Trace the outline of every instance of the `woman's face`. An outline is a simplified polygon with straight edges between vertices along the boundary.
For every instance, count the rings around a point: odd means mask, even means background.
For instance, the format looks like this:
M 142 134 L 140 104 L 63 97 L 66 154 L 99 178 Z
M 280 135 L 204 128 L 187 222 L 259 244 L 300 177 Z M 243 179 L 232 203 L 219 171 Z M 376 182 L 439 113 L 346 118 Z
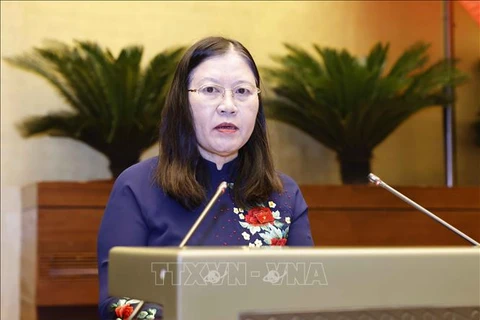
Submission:
M 189 100 L 200 154 L 206 159 L 216 163 L 218 170 L 222 168 L 224 163 L 231 161 L 238 155 L 238 151 L 249 139 L 253 131 L 259 106 L 259 102 L 254 74 L 243 57 L 232 51 L 222 55 L 209 58 L 201 63 L 191 72 L 189 90 L 197 90 L 189 93 Z

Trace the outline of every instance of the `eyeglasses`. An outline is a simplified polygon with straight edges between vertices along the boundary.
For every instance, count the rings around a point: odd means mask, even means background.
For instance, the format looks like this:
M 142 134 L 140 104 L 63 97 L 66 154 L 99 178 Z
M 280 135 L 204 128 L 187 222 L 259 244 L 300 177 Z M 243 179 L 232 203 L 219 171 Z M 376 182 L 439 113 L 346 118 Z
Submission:
M 207 84 L 202 86 L 197 89 L 188 89 L 189 92 L 194 92 L 198 94 L 201 99 L 207 101 L 212 102 L 220 102 L 225 96 L 226 91 L 231 91 L 233 99 L 238 102 L 247 102 L 262 91 L 258 88 L 248 84 L 242 84 L 231 89 L 227 89 L 221 86 L 213 84 Z

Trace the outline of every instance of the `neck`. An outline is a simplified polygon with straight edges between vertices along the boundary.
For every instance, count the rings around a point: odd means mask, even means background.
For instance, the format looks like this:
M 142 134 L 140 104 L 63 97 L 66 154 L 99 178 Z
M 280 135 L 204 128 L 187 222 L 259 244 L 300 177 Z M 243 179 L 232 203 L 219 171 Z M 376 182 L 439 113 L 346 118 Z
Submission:
M 224 156 L 216 154 L 211 153 L 201 148 L 199 148 L 200 155 L 206 160 L 207 160 L 216 164 L 217 170 L 221 170 L 225 164 L 233 160 L 238 156 L 238 152 L 228 155 Z

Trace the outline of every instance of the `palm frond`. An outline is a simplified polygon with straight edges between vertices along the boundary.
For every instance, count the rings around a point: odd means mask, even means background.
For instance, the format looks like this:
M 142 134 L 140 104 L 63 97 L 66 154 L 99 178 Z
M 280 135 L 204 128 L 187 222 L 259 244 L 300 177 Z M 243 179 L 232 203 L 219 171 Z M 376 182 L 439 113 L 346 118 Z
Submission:
M 447 59 L 444 59 L 437 62 L 421 72 L 412 76 L 412 83 L 407 89 L 406 95 L 413 94 L 422 96 L 428 95 L 428 93 L 442 90 L 444 87 L 453 83 L 460 84 L 467 80 L 467 76 L 462 73 L 457 69 L 453 68 L 456 61 L 452 61 Z
M 268 105 L 267 103 L 265 110 L 267 117 L 289 124 L 302 130 L 316 140 L 334 150 L 338 144 L 339 145 L 338 139 L 342 139 L 337 133 L 342 131 L 340 130 L 334 131 L 331 126 L 323 125 L 314 125 L 318 123 L 325 124 L 329 121 L 326 116 L 316 116 L 308 113 L 309 110 L 305 109 L 301 109 L 296 105 L 288 103 L 284 101 L 275 101 L 275 103 Z M 312 116 L 316 120 L 312 122 Z
M 146 121 L 153 119 L 159 119 L 161 111 L 161 108 L 156 107 L 159 105 L 163 106 L 166 94 L 169 88 L 175 69 L 177 63 L 184 52 L 184 48 L 181 47 L 167 50 L 158 54 L 151 60 L 138 84 L 135 94 L 135 100 L 138 107 L 136 110 L 136 116 L 144 115 Z
M 173 74 L 184 48 L 168 49 L 157 54 L 148 64 L 146 68 L 142 68 L 143 47 L 134 45 L 122 48 L 117 56 L 113 55 L 109 49 L 104 49 L 94 42 L 76 40 L 72 46 L 56 41 L 50 41 L 45 47 L 35 48 L 30 52 L 18 56 L 3 58 L 11 65 L 36 74 L 48 81 L 66 101 L 72 110 L 52 113 L 42 116 L 36 116 L 25 119 L 18 127 L 23 136 L 28 137 L 42 133 L 78 139 L 106 155 L 113 162 L 119 162 L 118 157 L 134 158 L 155 143 L 156 133 L 167 91 L 170 85 Z
M 467 78 L 454 65 L 453 61 L 441 60 L 426 68 L 428 44 L 416 43 L 406 50 L 393 64 L 389 71 L 385 70 L 388 54 L 389 44 L 376 43 L 365 59 L 353 56 L 348 51 L 320 47 L 314 44 L 315 57 L 299 47 L 287 44 L 287 55 L 274 57 L 277 66 L 261 69 L 274 94 L 273 98 L 266 96 L 265 102 L 268 117 L 293 125 L 340 154 L 350 154 L 352 150 L 360 150 L 367 155 L 402 123 L 412 115 L 420 110 L 447 102 L 449 97 L 442 91 L 444 86 L 461 84 Z
M 387 76 L 388 77 L 392 77 L 401 78 L 408 77 L 411 73 L 424 67 L 424 66 L 428 61 L 427 51 L 431 45 L 426 43 L 421 42 L 417 42 L 405 51 L 397 60 L 393 65 Z
M 45 134 L 53 136 L 57 136 L 68 137 L 78 139 L 83 126 L 88 125 L 88 123 L 83 121 L 87 119 L 79 119 L 81 116 L 72 112 L 61 111 L 57 112 L 52 112 L 43 116 L 30 116 L 17 125 L 17 128 L 23 137 L 30 137 L 41 134 Z
M 88 109 L 84 107 L 69 87 L 68 83 L 62 78 L 54 64 L 52 64 L 45 60 L 38 54 L 24 54 L 15 57 L 5 58 L 3 59 L 11 65 L 40 76 L 49 82 L 67 102 L 71 106 L 79 112 L 91 115 Z M 57 64 L 62 65 L 61 60 Z
M 378 78 L 380 77 L 383 71 L 388 53 L 389 48 L 389 44 L 383 45 L 379 43 L 373 47 L 368 56 L 366 60 L 366 69 L 370 71 L 374 75 Z

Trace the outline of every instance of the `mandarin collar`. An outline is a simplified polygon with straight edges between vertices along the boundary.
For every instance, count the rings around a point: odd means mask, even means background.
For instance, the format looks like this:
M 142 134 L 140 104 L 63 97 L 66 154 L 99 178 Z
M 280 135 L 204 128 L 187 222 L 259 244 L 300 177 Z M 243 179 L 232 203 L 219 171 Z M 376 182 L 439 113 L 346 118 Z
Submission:
M 212 182 L 216 182 L 220 180 L 224 180 L 228 182 L 232 182 L 233 176 L 238 163 L 238 155 L 236 158 L 228 162 L 223 165 L 222 169 L 218 170 L 216 163 L 200 157 L 200 161 L 202 161 L 208 169 L 211 179 L 212 177 Z

